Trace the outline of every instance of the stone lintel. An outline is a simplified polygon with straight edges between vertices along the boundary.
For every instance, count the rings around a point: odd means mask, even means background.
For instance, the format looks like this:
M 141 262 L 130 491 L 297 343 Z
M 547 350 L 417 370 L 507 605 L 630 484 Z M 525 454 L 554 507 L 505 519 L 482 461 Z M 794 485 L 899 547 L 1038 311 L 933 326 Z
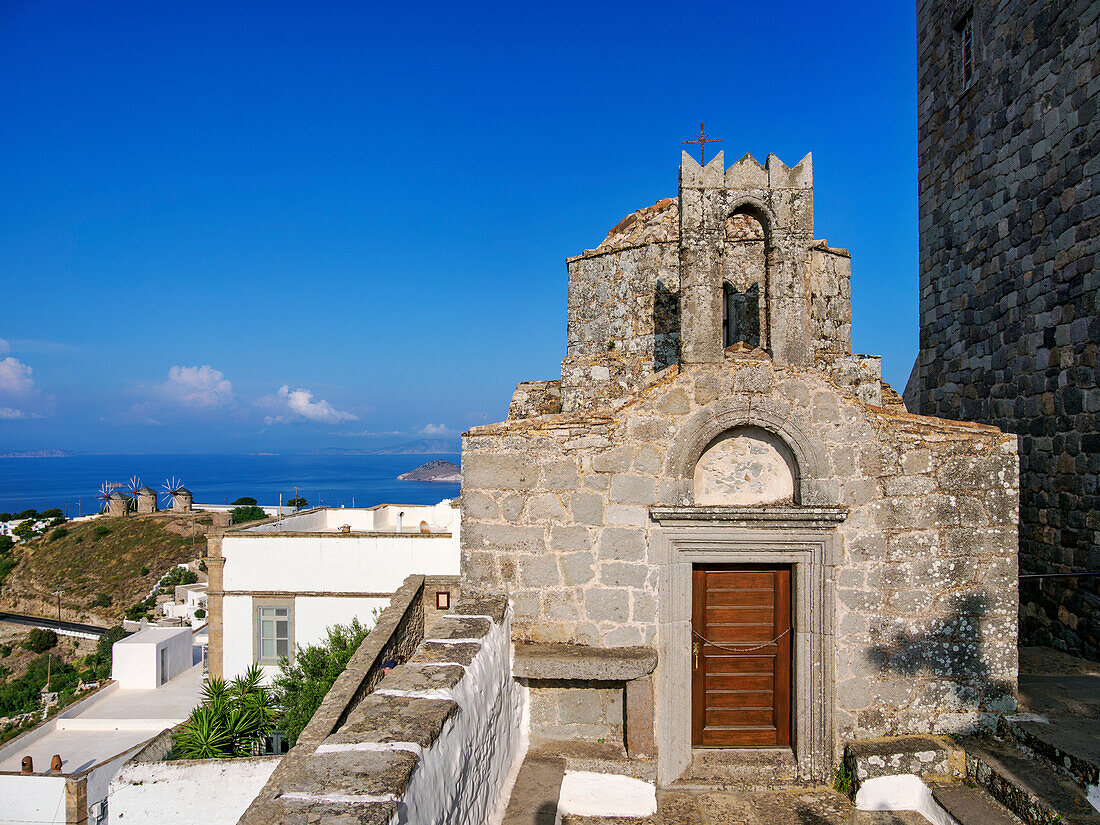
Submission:
M 833 527 L 846 519 L 849 511 L 846 507 L 802 506 L 786 506 L 747 507 L 707 506 L 650 507 L 650 516 L 654 521 L 667 526 L 710 524 L 717 522 L 730 526 L 809 527 Z
M 641 646 L 606 648 L 564 643 L 543 643 L 517 641 L 514 646 L 513 675 L 519 678 L 545 680 L 629 681 L 643 677 L 653 672 L 657 663 L 657 652 L 653 648 Z

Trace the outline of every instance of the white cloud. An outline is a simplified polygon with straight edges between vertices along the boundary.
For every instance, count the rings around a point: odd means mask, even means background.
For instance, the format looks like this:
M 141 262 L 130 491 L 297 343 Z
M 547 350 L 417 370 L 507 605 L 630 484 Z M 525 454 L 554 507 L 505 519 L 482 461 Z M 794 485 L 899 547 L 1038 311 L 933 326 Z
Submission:
M 357 420 L 357 416 L 349 412 L 337 410 L 328 401 L 321 399 L 314 400 L 312 391 L 301 388 L 290 390 L 289 385 L 283 385 L 274 396 L 266 396 L 257 403 L 261 406 L 271 409 L 276 413 L 265 417 L 265 424 L 292 423 L 307 421 L 315 423 L 336 424 Z
M 40 418 L 41 416 L 36 413 L 29 413 L 22 410 L 4 406 L 0 406 L 0 420 L 20 420 Z
M 460 434 L 456 431 L 443 424 L 438 424 L 428 423 L 418 431 L 418 435 L 427 436 L 450 437 Z
M 192 367 L 176 366 L 170 367 L 168 380 L 160 386 L 168 400 L 185 406 L 207 408 L 228 406 L 235 402 L 231 382 L 227 380 L 222 372 L 209 365 Z
M 24 364 L 16 358 L 10 356 L 0 360 L 0 391 L 18 394 L 31 392 L 33 388 L 32 368 Z

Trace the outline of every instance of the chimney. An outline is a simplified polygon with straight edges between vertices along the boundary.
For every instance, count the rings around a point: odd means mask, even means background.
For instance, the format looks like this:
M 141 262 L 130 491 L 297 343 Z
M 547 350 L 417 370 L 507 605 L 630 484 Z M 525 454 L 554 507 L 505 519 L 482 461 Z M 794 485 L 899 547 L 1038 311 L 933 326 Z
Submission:
M 33 774 L 33 760 L 30 755 L 26 755 L 22 758 L 21 765 L 21 774 L 26 775 Z
M 62 757 L 58 754 L 53 755 L 51 760 L 50 771 L 60 773 L 62 770 Z

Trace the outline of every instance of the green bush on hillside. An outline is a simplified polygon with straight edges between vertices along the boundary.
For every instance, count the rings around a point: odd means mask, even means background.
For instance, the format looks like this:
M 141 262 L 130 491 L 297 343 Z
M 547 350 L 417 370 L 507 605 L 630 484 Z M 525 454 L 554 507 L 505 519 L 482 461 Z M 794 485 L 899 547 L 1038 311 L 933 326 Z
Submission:
M 261 507 L 253 505 L 247 505 L 234 508 L 232 512 L 232 518 L 234 523 L 240 524 L 263 519 L 267 517 L 265 512 Z
M 237 499 L 231 503 L 235 506 L 254 506 L 258 504 L 257 499 L 246 496 Z
M 56 632 L 52 630 L 40 628 L 32 628 L 23 644 L 24 648 L 35 653 L 43 653 L 57 645 L 58 640 L 58 636 Z
M 69 531 L 65 527 L 57 526 L 49 534 L 47 541 L 52 543 L 53 542 L 66 537 L 69 535 Z

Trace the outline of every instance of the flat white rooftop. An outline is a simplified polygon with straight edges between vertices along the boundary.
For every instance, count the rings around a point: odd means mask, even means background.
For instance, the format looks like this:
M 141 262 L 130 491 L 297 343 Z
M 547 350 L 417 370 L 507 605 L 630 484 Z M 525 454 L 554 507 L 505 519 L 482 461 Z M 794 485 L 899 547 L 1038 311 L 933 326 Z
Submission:
M 36 774 L 48 771 L 53 754 L 61 755 L 63 774 L 76 774 L 121 754 L 185 720 L 199 702 L 202 682 L 202 667 L 199 663 L 156 690 L 121 690 L 116 682 L 94 696 L 65 711 L 42 727 L 15 739 L 0 750 L 0 772 L 19 772 L 23 755 L 32 755 Z M 165 629 L 175 633 L 179 629 Z
M 153 626 L 148 626 L 139 632 L 113 643 L 117 645 L 136 645 L 155 644 L 166 639 L 182 634 L 191 634 L 192 630 L 188 627 L 170 627 L 164 628 Z M 140 691 L 126 691 L 131 694 Z

